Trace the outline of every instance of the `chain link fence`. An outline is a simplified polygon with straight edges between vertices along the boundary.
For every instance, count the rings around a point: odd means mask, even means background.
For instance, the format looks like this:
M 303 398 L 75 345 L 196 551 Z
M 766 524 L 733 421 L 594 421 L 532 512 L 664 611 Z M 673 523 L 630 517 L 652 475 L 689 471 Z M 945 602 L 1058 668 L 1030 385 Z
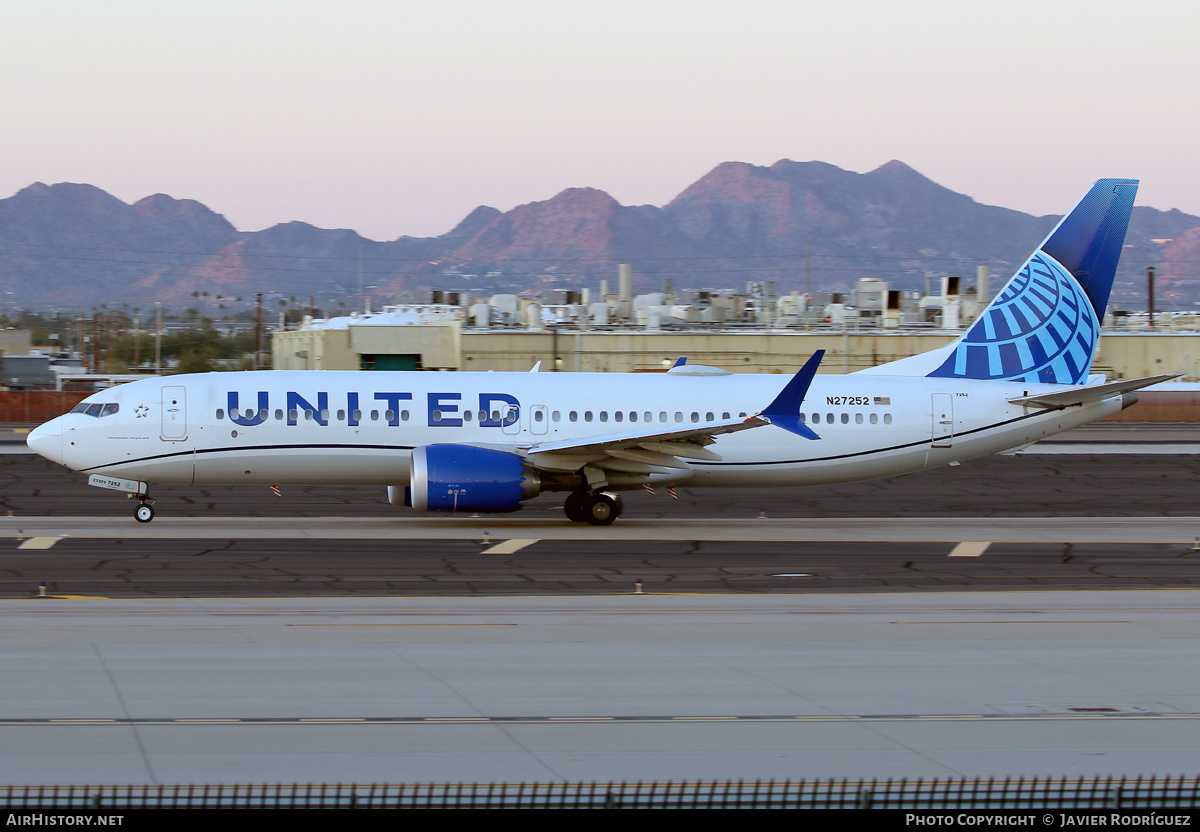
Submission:
M 1040 778 L 829 781 L 687 781 L 580 783 L 505 783 L 322 785 L 0 786 L 0 804 L 6 809 L 44 809 L 98 811 L 162 808 L 784 808 L 942 810 L 1085 810 L 1192 809 L 1200 805 L 1200 780 L 1194 777 Z

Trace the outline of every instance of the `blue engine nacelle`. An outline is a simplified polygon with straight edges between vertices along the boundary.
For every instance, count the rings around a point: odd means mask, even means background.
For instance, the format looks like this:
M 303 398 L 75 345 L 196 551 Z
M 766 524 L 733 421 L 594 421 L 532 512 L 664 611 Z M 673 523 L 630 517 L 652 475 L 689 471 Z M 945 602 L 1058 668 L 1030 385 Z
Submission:
M 537 473 L 528 471 L 519 455 L 505 451 L 458 444 L 436 444 L 418 447 L 413 451 L 410 484 L 411 507 L 424 511 L 471 512 L 497 513 L 517 511 L 522 501 L 540 494 L 540 479 Z

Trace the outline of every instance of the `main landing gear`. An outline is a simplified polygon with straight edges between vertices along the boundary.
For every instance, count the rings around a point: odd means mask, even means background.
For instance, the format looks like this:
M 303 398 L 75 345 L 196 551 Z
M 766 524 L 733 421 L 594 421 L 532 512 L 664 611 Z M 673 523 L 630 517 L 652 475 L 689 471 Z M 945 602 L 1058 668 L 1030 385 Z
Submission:
M 592 525 L 605 526 L 612 524 L 622 512 L 622 502 L 618 495 L 608 492 L 593 493 L 582 491 L 571 492 L 565 501 L 564 510 L 568 519 L 574 522 L 586 522 Z
M 155 518 L 155 512 L 153 508 L 154 499 L 145 494 L 129 494 L 130 499 L 135 499 L 139 500 L 139 504 L 136 508 L 134 514 L 136 520 L 141 523 L 149 523 Z

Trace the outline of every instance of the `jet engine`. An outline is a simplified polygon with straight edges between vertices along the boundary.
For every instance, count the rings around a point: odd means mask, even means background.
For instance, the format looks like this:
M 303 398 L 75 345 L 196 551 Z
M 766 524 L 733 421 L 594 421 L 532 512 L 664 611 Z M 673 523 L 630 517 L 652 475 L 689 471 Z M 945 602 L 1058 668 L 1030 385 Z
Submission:
M 520 455 L 505 451 L 459 444 L 433 444 L 419 447 L 413 450 L 410 495 L 412 508 L 425 511 L 501 513 L 519 510 L 522 501 L 537 496 L 542 488 L 539 473 L 528 470 Z

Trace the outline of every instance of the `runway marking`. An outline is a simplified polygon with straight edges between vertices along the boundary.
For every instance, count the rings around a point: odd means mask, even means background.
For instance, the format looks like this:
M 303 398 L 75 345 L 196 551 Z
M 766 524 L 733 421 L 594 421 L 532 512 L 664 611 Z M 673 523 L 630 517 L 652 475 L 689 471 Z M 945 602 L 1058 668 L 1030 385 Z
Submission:
M 545 725 L 595 723 L 612 724 L 683 723 L 781 723 L 922 722 L 971 722 L 988 723 L 1040 721 L 1189 720 L 1200 719 L 1200 713 L 1123 712 L 1114 710 L 1088 712 L 1011 714 L 986 714 L 972 713 L 950 714 L 792 714 L 736 715 L 518 716 L 500 717 L 295 717 L 205 718 L 26 718 L 0 719 L 0 727 L 34 726 L 81 727 L 169 726 L 208 727 L 276 725 L 283 726 L 345 725 L 352 726 L 408 725 Z
M 41 595 L 33 596 L 33 600 L 114 600 L 107 596 L 101 596 L 53 594 L 51 595 Z
M 984 554 L 991 544 L 990 542 L 959 542 L 948 555 L 950 557 L 978 557 Z
M 1012 619 L 1008 620 L 1000 619 L 998 620 L 923 621 L 916 620 L 912 621 L 894 621 L 893 624 L 932 625 L 953 625 L 958 626 L 972 624 L 984 624 L 988 625 L 1005 624 L 1083 624 L 1118 623 L 1131 623 L 1127 620 L 1061 620 L 1039 619 Z
M 18 547 L 18 549 L 48 549 L 52 547 L 64 537 L 62 536 L 36 536 L 24 540 Z
M 512 554 L 540 541 L 540 539 L 534 539 L 512 538 L 501 542 L 485 550 L 480 554 Z
M 339 623 L 285 624 L 289 627 L 480 627 L 503 626 L 518 626 L 514 623 L 491 622 L 467 623 L 437 623 L 403 622 L 394 623 L 382 622 L 380 623 Z
M 82 724 L 86 725 L 99 724 L 116 724 L 119 720 L 108 718 L 81 718 L 77 719 L 50 719 L 45 721 L 54 724 L 64 724 L 68 725 L 75 724 Z

